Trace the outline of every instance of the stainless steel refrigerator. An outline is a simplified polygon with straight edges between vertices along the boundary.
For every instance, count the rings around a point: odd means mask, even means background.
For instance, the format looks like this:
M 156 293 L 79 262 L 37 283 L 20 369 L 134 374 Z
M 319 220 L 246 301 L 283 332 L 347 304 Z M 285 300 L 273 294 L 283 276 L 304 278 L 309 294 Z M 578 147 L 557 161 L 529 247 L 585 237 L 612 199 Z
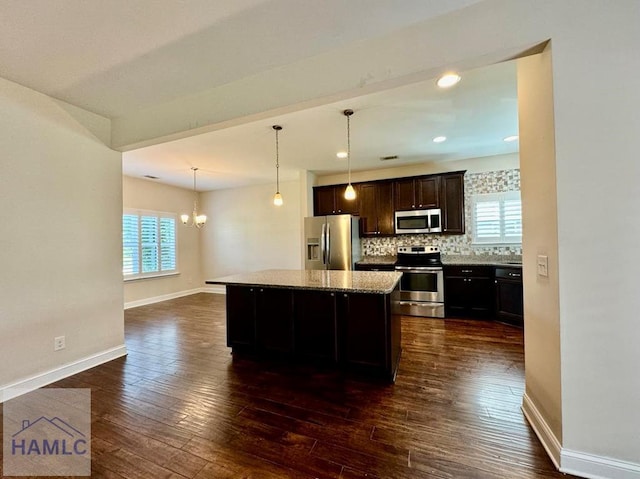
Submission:
M 307 217 L 304 222 L 306 247 L 305 262 L 305 269 L 310 270 L 328 269 L 333 270 L 353 270 L 355 262 L 361 260 L 361 249 L 359 231 L 359 218 L 349 215 L 331 215 L 327 216 Z

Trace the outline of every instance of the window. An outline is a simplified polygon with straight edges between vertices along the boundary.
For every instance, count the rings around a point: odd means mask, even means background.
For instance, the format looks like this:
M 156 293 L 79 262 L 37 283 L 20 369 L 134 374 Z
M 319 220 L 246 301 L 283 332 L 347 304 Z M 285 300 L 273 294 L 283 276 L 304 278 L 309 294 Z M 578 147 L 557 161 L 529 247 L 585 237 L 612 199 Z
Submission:
M 522 243 L 522 221 L 520 191 L 484 194 L 472 195 L 473 243 L 489 243 L 493 244 L 500 243 Z
M 126 211 L 123 215 L 123 275 L 125 280 L 146 277 L 157 276 L 166 274 L 177 273 L 176 246 L 176 214 L 145 211 Z

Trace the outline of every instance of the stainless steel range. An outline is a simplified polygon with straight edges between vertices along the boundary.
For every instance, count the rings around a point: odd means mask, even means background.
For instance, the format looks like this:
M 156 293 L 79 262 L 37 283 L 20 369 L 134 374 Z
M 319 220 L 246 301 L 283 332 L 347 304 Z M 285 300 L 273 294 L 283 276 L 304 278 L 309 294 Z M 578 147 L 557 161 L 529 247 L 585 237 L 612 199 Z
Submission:
M 403 273 L 400 284 L 400 297 L 397 303 L 401 314 L 414 316 L 444 318 L 444 289 L 443 270 L 439 248 L 435 246 L 398 246 L 397 254 L 396 270 Z

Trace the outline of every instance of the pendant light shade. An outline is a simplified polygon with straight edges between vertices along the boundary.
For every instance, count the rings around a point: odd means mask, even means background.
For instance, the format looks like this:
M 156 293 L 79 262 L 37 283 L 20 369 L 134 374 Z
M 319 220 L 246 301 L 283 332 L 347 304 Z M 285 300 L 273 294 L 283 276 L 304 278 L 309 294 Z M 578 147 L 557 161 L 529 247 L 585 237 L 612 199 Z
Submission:
M 201 228 L 206 224 L 207 216 L 198 212 L 198 206 L 197 202 L 198 196 L 196 186 L 196 173 L 198 169 L 197 167 L 192 167 L 193 175 L 194 204 L 192 213 L 191 215 L 185 214 L 181 214 L 181 220 L 184 225 L 192 227 Z
M 346 188 L 345 191 L 344 195 L 345 199 L 349 200 L 353 200 L 356 199 L 356 194 L 355 190 L 351 184 L 349 183 Z
M 342 112 L 347 117 L 347 151 L 348 173 L 348 184 L 345 190 L 344 197 L 347 200 L 356 200 L 356 193 L 351 183 L 351 170 L 350 163 L 351 159 L 350 146 L 350 116 L 354 113 L 352 109 L 347 109 Z
M 273 199 L 273 204 L 276 206 L 281 206 L 283 203 L 283 198 L 279 190 L 279 133 L 283 128 L 279 125 L 274 125 L 271 127 L 275 130 L 276 142 L 276 192 Z

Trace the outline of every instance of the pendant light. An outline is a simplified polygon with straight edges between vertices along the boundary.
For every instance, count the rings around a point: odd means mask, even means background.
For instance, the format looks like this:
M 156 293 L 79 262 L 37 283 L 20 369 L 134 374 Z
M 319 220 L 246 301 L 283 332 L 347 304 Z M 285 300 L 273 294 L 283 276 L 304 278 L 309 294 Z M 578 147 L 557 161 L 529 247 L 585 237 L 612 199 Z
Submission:
M 198 169 L 197 167 L 192 167 L 193 175 L 194 204 L 193 209 L 191 216 L 187 214 L 181 214 L 181 220 L 184 225 L 192 227 L 201 228 L 205 225 L 207 219 L 206 215 L 198 213 L 197 204 L 197 200 L 198 196 L 196 186 L 196 173 Z
M 348 184 L 345 190 L 344 197 L 347 200 L 352 200 L 356 199 L 356 193 L 351 183 L 351 170 L 350 163 L 351 159 L 350 146 L 350 116 L 354 113 L 352 109 L 347 109 L 342 112 L 347 117 L 347 150 L 348 172 Z
M 276 206 L 281 206 L 283 203 L 283 199 L 281 194 L 279 190 L 279 133 L 282 129 L 282 127 L 278 125 L 274 125 L 271 127 L 275 130 L 276 146 L 276 192 L 273 199 L 273 204 Z

